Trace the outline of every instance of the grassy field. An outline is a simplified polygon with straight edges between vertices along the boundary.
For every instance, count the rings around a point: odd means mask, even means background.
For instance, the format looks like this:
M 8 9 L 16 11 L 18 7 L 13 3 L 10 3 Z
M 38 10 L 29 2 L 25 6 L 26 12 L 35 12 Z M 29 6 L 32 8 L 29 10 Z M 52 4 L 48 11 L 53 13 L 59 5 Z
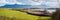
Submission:
M 35 20 L 39 19 L 39 16 L 36 16 L 28 14 L 24 12 L 16 11 L 10 9 L 12 8 L 0 8 L 0 16 L 3 16 L 11 18 L 16 18 L 16 20 Z M 51 19 L 49 18 L 51 17 L 47 17 L 41 16 L 40 19 L 45 20 Z

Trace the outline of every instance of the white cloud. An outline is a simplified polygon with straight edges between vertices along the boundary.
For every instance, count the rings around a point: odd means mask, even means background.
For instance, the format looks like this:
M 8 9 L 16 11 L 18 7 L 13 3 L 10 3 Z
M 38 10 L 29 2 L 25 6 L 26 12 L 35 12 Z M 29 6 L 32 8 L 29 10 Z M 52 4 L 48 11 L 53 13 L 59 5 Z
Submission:
M 45 4 L 49 7 L 46 8 L 58 8 L 59 6 L 59 2 L 48 2 Z
M 0 0 L 0 4 L 2 2 L 5 2 L 5 0 Z
M 35 2 L 31 0 L 28 1 L 31 2 L 31 5 L 41 5 L 43 3 L 47 3 L 50 5 L 52 5 L 48 3 L 52 3 L 50 2 L 54 3 L 58 1 L 59 0 L 40 0 L 37 2 Z
M 5 0 L 6 2 L 4 3 L 9 4 L 15 4 L 16 2 L 16 0 Z
M 24 3 L 23 2 L 19 2 L 16 0 L 7 0 L 6 3 L 9 4 L 16 4 L 23 5 Z
M 24 5 L 28 5 L 26 4 L 31 5 L 37 5 L 46 4 L 48 6 L 53 7 L 57 7 L 58 6 L 58 2 L 45 2 L 45 0 L 40 0 L 37 2 L 32 1 L 30 0 L 26 0 L 25 4 L 22 0 L 22 2 L 18 2 L 17 0 L 6 0 L 8 1 L 4 0 L 0 0 L 0 3 L 1 5 L 6 4 L 15 4 Z M 49 1 L 54 1 L 52 0 L 51 0 Z M 57 0 L 53 0 L 55 1 Z
M 0 6 L 4 6 L 6 4 L 5 1 L 6 0 L 0 0 Z
M 15 0 L 5 0 L 6 2 L 15 3 L 17 1 Z
M 21 5 L 25 4 L 21 2 L 16 2 L 16 4 Z
M 22 2 L 18 2 L 15 0 L 0 0 L 0 3 L 6 4 L 11 4 L 9 5 L 14 4 L 22 4 Z M 1 4 L 1 5 L 2 5 L 3 4 Z
M 21 0 L 18 1 L 16 0 L 15 4 L 19 4 L 20 5 L 24 3 L 22 2 L 18 2 Z
M 0 6 L 4 6 L 6 4 L 0 3 Z
M 45 1 L 40 1 L 40 0 L 37 2 L 35 2 L 31 0 L 28 1 L 31 2 L 31 5 L 40 5 Z
M 22 4 L 22 2 L 18 3 L 20 2 L 16 2 L 16 4 Z

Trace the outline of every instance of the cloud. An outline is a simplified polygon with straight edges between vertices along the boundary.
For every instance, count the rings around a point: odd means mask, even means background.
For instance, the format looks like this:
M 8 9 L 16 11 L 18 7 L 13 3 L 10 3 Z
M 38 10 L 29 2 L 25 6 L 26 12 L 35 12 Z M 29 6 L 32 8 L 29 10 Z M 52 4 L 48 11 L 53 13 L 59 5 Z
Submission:
M 36 2 L 31 0 L 28 1 L 32 3 L 29 4 L 34 5 L 40 5 L 45 1 L 40 1 L 40 0 Z
M 0 3 L 0 7 L 6 5 L 4 3 Z
M 6 4 L 5 1 L 6 0 L 0 0 L 0 6 L 4 6 Z
M 25 4 L 29 2 L 26 0 L 7 0 L 6 3 L 9 4 L 15 4 L 22 5 L 26 5 L 28 4 Z
M 57 2 L 59 0 L 41 0 L 41 1 L 52 2 Z
M 11 4 L 9 5 L 16 4 L 22 4 L 22 2 L 19 2 L 15 0 L 0 0 L 0 4 L 1 3 L 5 4 L 4 3 L 6 4 Z
M 39 2 L 35 2 L 30 0 L 32 6 L 33 5 L 41 5 L 43 3 L 47 3 L 48 1 L 48 4 L 53 3 L 53 4 L 59 0 L 39 0 Z
M 16 0 L 5 0 L 6 2 L 10 2 L 10 3 L 14 2 L 15 4 Z
M 41 0 L 42 1 L 42 3 L 38 3 L 38 2 L 32 2 L 31 4 L 33 5 L 32 7 L 36 7 L 37 8 L 38 7 L 38 8 L 60 8 L 59 6 L 59 2 L 58 2 L 55 0 L 53 1 L 53 0 L 49 0 L 53 2 L 48 2 L 49 1 L 46 2 Z M 35 5 L 35 6 L 34 6 Z
M 36 2 L 29 0 L 0 0 L 0 6 L 2 6 L 6 4 L 12 5 L 13 4 L 25 5 L 32 5 L 32 7 L 41 7 L 46 8 L 44 7 L 50 8 L 54 8 L 59 7 L 58 4 L 58 2 L 55 2 L 58 0 L 40 0 L 37 2 Z M 38 6 L 33 6 L 36 5 Z
M 26 5 L 26 4 L 21 2 L 17 2 L 16 4 L 21 5 Z
M 48 2 L 46 3 L 47 7 L 48 8 L 58 8 L 59 6 L 59 2 Z
M 2 0 L 0 1 L 7 4 L 14 4 L 25 5 L 40 5 L 43 1 L 38 2 L 34 2 L 29 0 Z M 4 1 L 5 1 L 6 2 L 4 2 Z
M 2 2 L 5 2 L 5 0 L 0 0 L 0 4 Z
M 9 4 L 15 4 L 16 2 L 16 0 L 5 0 L 6 2 L 4 3 Z

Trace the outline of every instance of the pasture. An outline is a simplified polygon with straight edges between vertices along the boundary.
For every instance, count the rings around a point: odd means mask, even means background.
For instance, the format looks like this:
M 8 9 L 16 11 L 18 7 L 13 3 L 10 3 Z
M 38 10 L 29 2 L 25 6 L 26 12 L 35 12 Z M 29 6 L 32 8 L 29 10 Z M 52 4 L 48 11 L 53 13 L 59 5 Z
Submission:
M 2 20 L 4 16 L 5 20 L 38 20 L 39 18 L 39 16 L 32 15 L 25 13 L 27 12 L 23 12 L 12 10 L 11 9 L 13 8 L 0 8 L 0 17 L 3 17 L 1 18 L 0 19 L 1 20 Z M 40 20 L 50 20 L 51 17 L 40 16 Z

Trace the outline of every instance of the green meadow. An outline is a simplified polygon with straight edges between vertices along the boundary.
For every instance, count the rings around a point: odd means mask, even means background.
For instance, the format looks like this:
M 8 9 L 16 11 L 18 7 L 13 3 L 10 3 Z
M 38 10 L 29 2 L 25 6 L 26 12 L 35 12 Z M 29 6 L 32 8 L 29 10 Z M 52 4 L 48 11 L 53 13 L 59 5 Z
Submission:
M 32 15 L 25 13 L 27 12 L 23 12 L 12 10 L 11 9 L 13 8 L 0 8 L 0 16 L 3 16 L 11 18 L 16 18 L 16 20 L 38 20 L 39 18 L 39 16 Z M 40 20 L 50 20 L 50 17 L 40 16 Z

